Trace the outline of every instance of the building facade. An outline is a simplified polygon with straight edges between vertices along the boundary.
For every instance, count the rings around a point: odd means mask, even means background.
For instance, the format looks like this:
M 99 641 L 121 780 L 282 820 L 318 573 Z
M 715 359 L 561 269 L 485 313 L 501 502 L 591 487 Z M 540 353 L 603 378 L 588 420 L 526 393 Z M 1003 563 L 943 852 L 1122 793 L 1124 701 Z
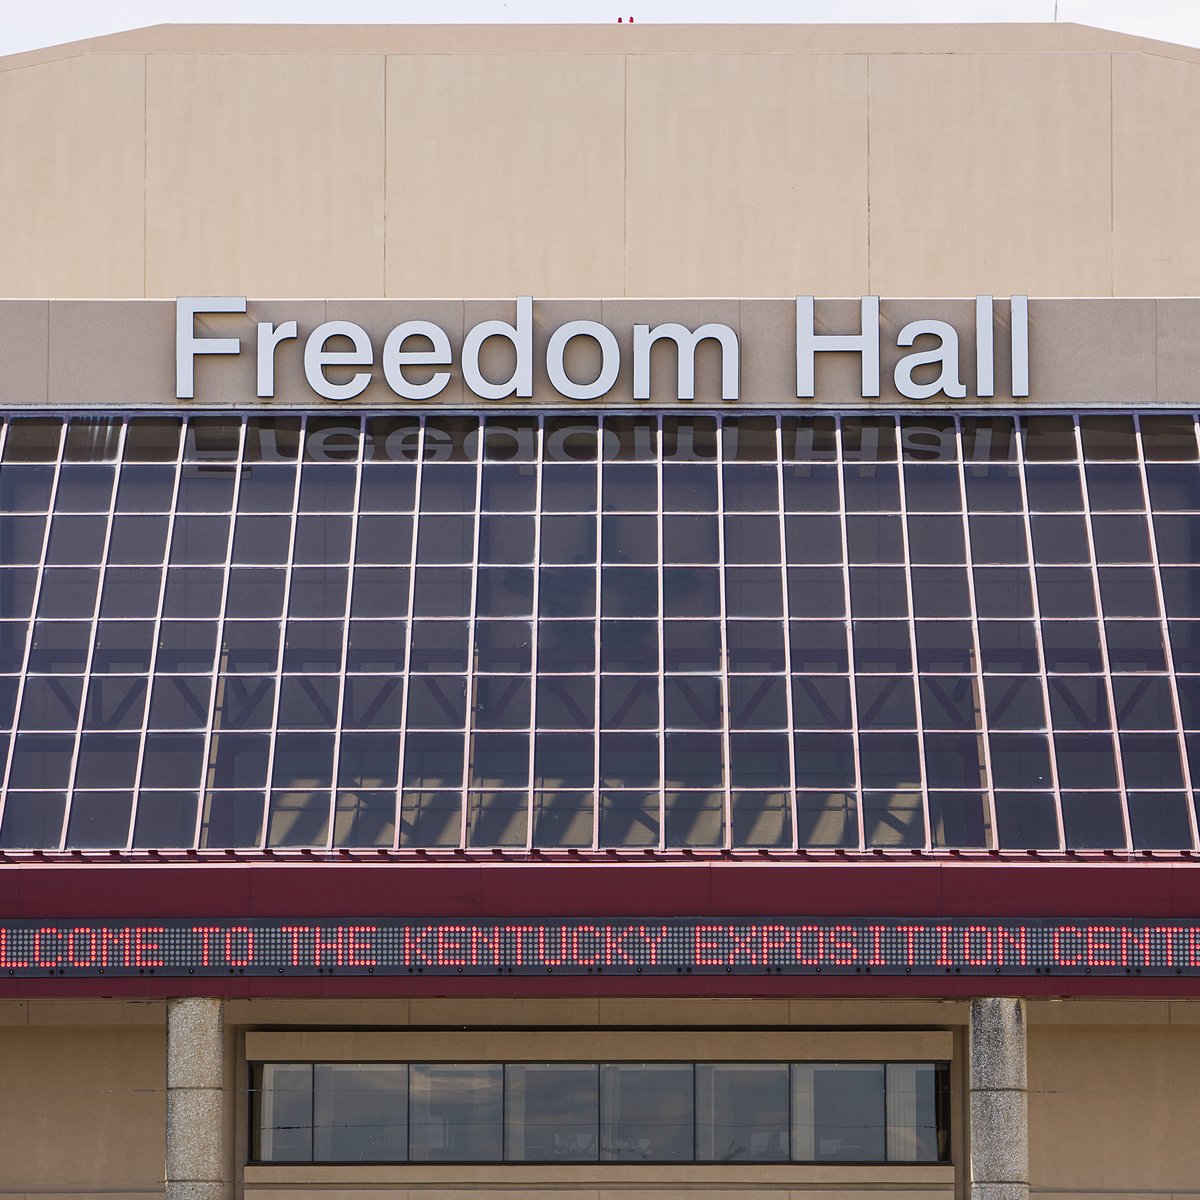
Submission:
M 1200 53 L 1076 27 L 160 27 L 0 60 L 0 214 L 0 682 L 0 1196 L 333 1197 L 973 1197 L 1195 1194 L 1200 962 L 1196 773 L 1200 770 L 1200 248 L 1193 222 Z

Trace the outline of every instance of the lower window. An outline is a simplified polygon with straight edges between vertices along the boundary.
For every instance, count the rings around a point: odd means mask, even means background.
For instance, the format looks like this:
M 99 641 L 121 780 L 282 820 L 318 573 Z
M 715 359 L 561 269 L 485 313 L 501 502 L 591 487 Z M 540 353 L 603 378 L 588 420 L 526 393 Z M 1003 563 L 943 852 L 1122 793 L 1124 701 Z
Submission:
M 944 1163 L 949 1161 L 949 1069 L 947 1063 L 676 1063 L 261 1063 L 252 1065 L 252 1158 L 259 1163 L 485 1163 L 642 1162 Z

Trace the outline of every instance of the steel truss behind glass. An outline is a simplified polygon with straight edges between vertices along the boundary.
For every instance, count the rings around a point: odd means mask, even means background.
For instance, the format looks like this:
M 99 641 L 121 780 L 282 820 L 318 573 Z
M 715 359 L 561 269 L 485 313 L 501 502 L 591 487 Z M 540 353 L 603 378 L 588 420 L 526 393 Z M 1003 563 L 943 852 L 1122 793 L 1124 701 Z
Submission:
M 1191 786 L 1200 736 L 1200 471 L 1194 414 L 977 416 L 603 415 L 321 415 L 10 417 L 0 430 L 0 850 L 342 848 L 959 850 L 1189 850 L 1197 847 Z
M 266 1063 L 253 1065 L 252 1156 L 258 1162 L 723 1163 L 819 1162 L 930 1163 L 949 1162 L 949 1064 L 900 1062 L 712 1063 L 554 1063 Z

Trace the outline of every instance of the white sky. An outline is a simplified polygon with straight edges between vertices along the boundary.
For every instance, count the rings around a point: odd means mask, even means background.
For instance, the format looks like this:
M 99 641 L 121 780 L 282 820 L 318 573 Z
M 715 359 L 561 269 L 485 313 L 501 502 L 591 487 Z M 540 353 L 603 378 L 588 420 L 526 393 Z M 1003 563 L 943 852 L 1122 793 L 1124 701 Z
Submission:
M 618 15 L 645 23 L 716 22 L 901 22 L 1050 21 L 1054 18 L 1055 0 L 333 0 L 147 0 L 0 0 L 0 55 L 163 22 L 416 23 L 615 22 Z M 1092 25 L 1200 47 L 1200 0 L 1058 0 L 1058 20 Z

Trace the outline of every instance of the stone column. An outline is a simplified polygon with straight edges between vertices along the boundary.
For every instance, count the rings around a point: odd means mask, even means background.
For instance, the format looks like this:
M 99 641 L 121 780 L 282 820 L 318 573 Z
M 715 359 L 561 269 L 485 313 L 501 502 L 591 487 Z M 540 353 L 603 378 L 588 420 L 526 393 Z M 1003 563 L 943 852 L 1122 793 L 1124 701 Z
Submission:
M 166 1110 L 166 1200 L 224 1200 L 227 1157 L 224 1116 L 224 1033 L 222 1001 L 216 999 L 195 997 L 167 1001 Z
M 969 1041 L 970 1200 L 1029 1200 L 1029 1175 L 1027 1083 L 1027 1046 L 1025 1001 L 1018 999 L 986 997 L 971 1001 Z

